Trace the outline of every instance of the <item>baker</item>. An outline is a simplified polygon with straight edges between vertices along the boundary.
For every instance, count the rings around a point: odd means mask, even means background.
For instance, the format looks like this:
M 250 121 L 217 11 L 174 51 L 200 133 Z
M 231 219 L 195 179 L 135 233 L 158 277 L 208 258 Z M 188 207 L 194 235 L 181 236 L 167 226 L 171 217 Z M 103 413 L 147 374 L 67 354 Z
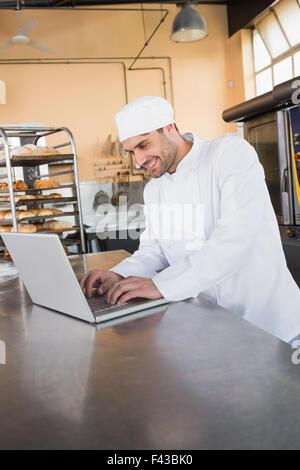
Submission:
M 179 301 L 202 294 L 230 311 L 234 312 L 285 341 L 290 341 L 300 333 L 300 292 L 287 267 L 277 222 L 265 181 L 263 168 L 253 147 L 243 139 L 235 136 L 225 136 L 212 140 L 206 140 L 189 133 L 181 135 L 177 129 L 171 104 L 163 98 L 152 96 L 145 96 L 132 101 L 120 110 L 115 117 L 120 140 L 124 148 L 132 157 L 135 163 L 148 170 L 152 179 L 145 185 L 144 196 L 146 220 L 146 230 L 141 234 L 139 248 L 134 254 L 113 267 L 110 271 L 94 270 L 87 273 L 81 281 L 81 286 L 89 298 L 97 285 L 99 295 L 106 294 L 107 303 L 121 304 L 135 297 L 154 299 L 163 297 L 170 301 Z

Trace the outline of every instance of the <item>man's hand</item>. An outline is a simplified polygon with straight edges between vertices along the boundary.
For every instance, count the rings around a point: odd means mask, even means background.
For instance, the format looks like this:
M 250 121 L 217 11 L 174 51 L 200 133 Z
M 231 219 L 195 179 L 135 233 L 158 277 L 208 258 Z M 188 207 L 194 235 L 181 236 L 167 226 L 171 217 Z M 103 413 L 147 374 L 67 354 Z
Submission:
M 93 287 L 96 287 L 98 295 L 104 294 L 117 282 L 124 278 L 120 275 L 111 271 L 103 270 L 92 270 L 87 272 L 80 282 L 80 286 L 85 293 L 89 299 L 92 295 Z
M 152 279 L 134 276 L 130 276 L 125 279 L 117 282 L 113 284 L 107 292 L 106 298 L 106 302 L 112 304 L 118 303 L 117 305 L 121 304 L 133 298 L 140 297 L 154 300 L 162 298 L 162 296 L 160 292 L 155 285 Z

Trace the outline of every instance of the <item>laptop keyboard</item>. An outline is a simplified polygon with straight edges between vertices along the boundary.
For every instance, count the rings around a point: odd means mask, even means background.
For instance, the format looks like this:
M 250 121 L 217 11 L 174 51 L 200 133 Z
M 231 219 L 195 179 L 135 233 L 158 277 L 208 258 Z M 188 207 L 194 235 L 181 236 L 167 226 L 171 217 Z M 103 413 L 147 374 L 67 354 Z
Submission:
M 112 310 L 113 309 L 122 307 L 122 306 L 127 304 L 129 302 L 124 302 L 122 305 L 110 304 L 107 303 L 104 296 L 94 296 L 88 299 L 87 300 L 87 301 L 92 312 L 94 313 L 102 311 Z

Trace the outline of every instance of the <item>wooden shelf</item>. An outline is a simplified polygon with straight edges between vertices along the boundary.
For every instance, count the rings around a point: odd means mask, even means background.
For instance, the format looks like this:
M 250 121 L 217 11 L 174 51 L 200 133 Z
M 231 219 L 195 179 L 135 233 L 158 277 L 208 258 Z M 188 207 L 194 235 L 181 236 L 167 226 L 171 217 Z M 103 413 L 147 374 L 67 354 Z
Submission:
M 125 176 L 107 177 L 101 178 L 103 177 L 96 176 L 96 182 L 99 183 L 103 184 L 106 183 L 120 183 L 124 182 L 124 183 L 128 182 L 139 181 L 143 181 L 144 179 L 143 175 L 127 175 Z

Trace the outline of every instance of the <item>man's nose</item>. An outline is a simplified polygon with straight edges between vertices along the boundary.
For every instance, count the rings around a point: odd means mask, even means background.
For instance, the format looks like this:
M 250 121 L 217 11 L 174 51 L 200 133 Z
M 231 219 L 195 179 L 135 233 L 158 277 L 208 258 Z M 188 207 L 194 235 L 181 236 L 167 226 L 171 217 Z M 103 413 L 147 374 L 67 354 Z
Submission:
M 147 158 L 142 152 L 136 151 L 134 157 L 135 163 L 140 166 L 142 166 L 147 162 Z

